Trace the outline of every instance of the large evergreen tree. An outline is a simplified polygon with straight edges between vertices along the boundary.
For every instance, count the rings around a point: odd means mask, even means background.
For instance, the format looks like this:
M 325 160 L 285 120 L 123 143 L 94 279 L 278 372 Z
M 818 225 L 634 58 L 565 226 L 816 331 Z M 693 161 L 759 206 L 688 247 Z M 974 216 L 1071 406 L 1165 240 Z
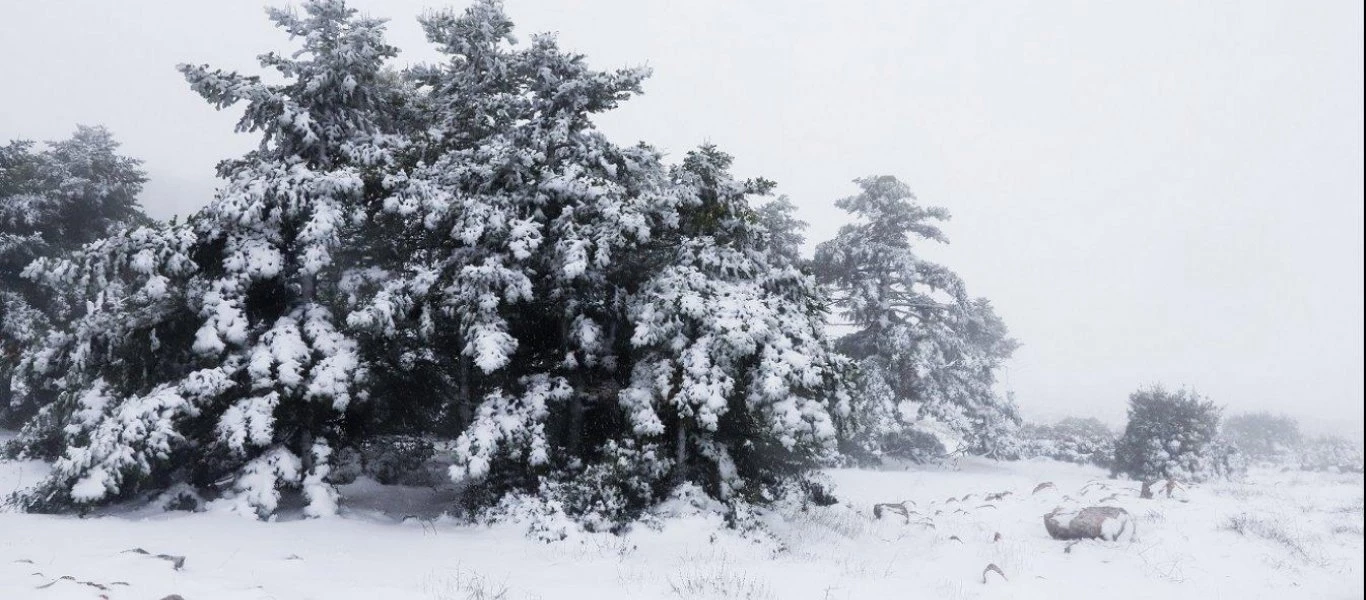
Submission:
M 84 282 L 97 300 L 74 328 L 75 338 L 34 351 L 35 373 L 65 370 L 61 400 L 25 434 L 31 439 L 51 439 L 54 423 L 62 450 L 48 483 L 28 500 L 35 509 L 102 502 L 184 480 L 206 486 L 225 477 L 241 506 L 267 515 L 276 507 L 281 489 L 303 489 L 310 514 L 323 515 L 335 510 L 335 492 L 323 480 L 350 406 L 363 400 L 359 385 L 366 372 L 354 340 L 341 329 L 332 308 L 351 269 L 339 258 L 359 207 L 380 193 L 394 138 L 385 127 L 391 86 L 382 66 L 396 51 L 382 41 L 382 21 L 359 17 L 339 0 L 305 2 L 303 14 L 272 9 L 270 19 L 302 43 L 292 56 L 262 55 L 261 64 L 278 72 L 281 84 L 203 67 L 180 67 L 193 89 L 217 107 L 246 104 L 238 129 L 260 133 L 260 148 L 220 165 L 219 174 L 226 182 L 213 201 L 185 225 L 137 233 L 91 247 L 80 259 L 50 266 L 54 284 Z M 119 278 L 146 282 L 136 289 L 106 283 Z M 93 326 L 102 321 L 116 324 L 106 331 Z
M 693 483 L 720 500 L 761 501 L 832 454 L 843 363 L 824 338 L 825 298 L 798 260 L 799 228 L 788 203 L 753 204 L 772 183 L 732 179 L 728 155 L 706 146 L 671 168 L 649 146 L 615 146 L 593 127 L 592 117 L 638 92 L 645 70 L 594 71 L 546 35 L 519 46 L 498 2 L 481 0 L 462 13 L 431 13 L 421 23 L 446 60 L 400 73 L 383 68 L 395 51 L 381 39 L 381 22 L 359 17 L 339 0 L 311 0 L 301 14 L 271 10 L 271 19 L 302 42 L 298 53 L 260 57 L 280 82 L 198 67 L 181 67 L 194 89 L 216 106 L 244 105 L 239 129 L 260 134 L 260 148 L 219 166 L 225 184 L 211 204 L 185 223 L 142 229 L 89 245 L 72 258 L 44 263 L 44 284 L 86 307 L 66 329 L 22 354 L 26 382 L 50 381 L 58 398 L 24 428 L 24 452 L 58 457 L 50 480 L 26 500 L 31 509 L 56 509 L 111 501 L 182 482 L 223 495 L 236 507 L 265 516 L 277 509 L 283 492 L 303 492 L 308 514 L 324 515 L 337 507 L 328 472 L 341 451 L 379 434 L 427 434 L 455 438 L 453 477 L 464 484 L 470 505 L 485 507 L 512 496 L 530 493 L 593 526 L 619 524 L 681 484 Z
M 360 284 L 349 323 L 364 331 L 395 377 L 387 388 L 432 401 L 386 415 L 424 414 L 440 430 L 458 433 L 455 478 L 470 483 L 474 504 L 488 503 L 512 491 L 563 495 L 568 510 L 607 510 L 613 519 L 653 501 L 674 484 L 695 480 L 722 498 L 768 469 L 792 475 L 822 452 L 828 436 L 791 430 L 826 422 L 824 390 L 834 379 L 819 327 L 821 309 L 813 283 L 796 269 L 790 243 L 767 238 L 748 196 L 768 191 L 770 183 L 734 183 L 726 172 L 730 158 L 710 147 L 689 155 L 684 164 L 669 170 L 649 146 L 616 147 L 594 128 L 590 118 L 638 92 L 645 70 L 592 71 L 578 55 L 562 52 L 550 36 L 534 36 L 528 46 L 515 45 L 508 19 L 497 2 L 478 2 L 462 14 L 438 13 L 422 19 L 429 37 L 449 60 L 413 70 L 415 139 L 406 152 L 411 163 L 389 204 L 374 207 L 375 244 L 407 258 L 395 268 L 371 272 Z M 767 328 L 739 346 L 739 331 L 723 336 L 705 303 L 723 302 L 718 309 L 755 311 L 744 328 L 767 322 Z M 775 462 L 748 460 L 738 469 L 732 454 L 774 434 L 782 431 Z M 574 501 L 565 483 L 575 479 L 601 481 L 615 500 Z M 783 385 L 807 395 L 796 413 L 768 414 Z M 602 468 L 626 454 L 646 466 L 602 480 Z M 743 388 L 765 370 L 777 371 L 790 368 L 767 379 L 771 398 Z M 771 344 L 794 348 L 788 355 L 767 347 Z M 738 429 L 718 436 L 731 418 Z
M 986 300 L 970 298 L 961 279 L 949 269 L 918 256 L 913 244 L 918 241 L 947 242 L 937 222 L 949 218 L 945 209 L 919 206 L 906 185 L 890 176 L 859 179 L 860 194 L 836 202 L 857 220 L 841 228 L 835 238 L 818 246 L 814 261 L 821 282 L 833 289 L 835 304 L 853 331 L 838 340 L 838 348 L 857 362 L 859 371 L 852 414 L 840 424 L 846 451 L 877 453 L 904 446 L 912 428 L 944 432 L 957 436 L 972 450 L 989 454 L 996 450 L 992 435 L 1019 422 L 1012 402 L 994 392 L 995 372 L 1018 346 Z
M 801 270 L 791 247 L 793 229 L 770 217 L 782 206 L 757 211 L 749 196 L 767 193 L 773 184 L 764 180 L 736 181 L 728 173 L 731 157 L 710 146 L 691 153 L 674 171 L 674 180 L 686 191 L 678 229 L 665 236 L 660 267 L 653 270 L 631 302 L 632 347 L 636 354 L 629 388 L 621 395 L 635 434 L 646 440 L 670 440 L 676 479 L 702 482 L 715 497 L 758 499 L 784 481 L 830 458 L 835 450 L 834 418 L 842 409 L 842 362 L 824 339 L 825 299 L 812 277 Z

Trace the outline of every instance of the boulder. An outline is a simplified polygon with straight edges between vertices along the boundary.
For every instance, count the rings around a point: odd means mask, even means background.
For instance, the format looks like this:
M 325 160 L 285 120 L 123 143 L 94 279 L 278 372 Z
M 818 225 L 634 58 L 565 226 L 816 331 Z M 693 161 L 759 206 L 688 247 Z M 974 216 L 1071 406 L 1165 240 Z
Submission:
M 1135 525 L 1129 514 L 1123 508 L 1104 506 L 1094 506 L 1078 510 L 1058 508 L 1044 516 L 1045 527 L 1052 538 L 1062 540 L 1099 539 L 1110 541 L 1116 540 L 1127 531 L 1132 540 Z

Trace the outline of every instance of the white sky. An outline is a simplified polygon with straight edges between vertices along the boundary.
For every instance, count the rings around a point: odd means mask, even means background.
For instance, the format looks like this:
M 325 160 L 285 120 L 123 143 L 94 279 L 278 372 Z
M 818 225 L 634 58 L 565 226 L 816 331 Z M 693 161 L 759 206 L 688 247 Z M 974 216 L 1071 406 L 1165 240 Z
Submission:
M 1361 2 L 916 2 L 507 0 L 520 35 L 552 30 L 599 69 L 647 63 L 656 70 L 644 94 L 600 122 L 619 144 L 645 140 L 677 156 L 706 140 L 737 156 L 737 175 L 774 178 L 801 209 L 814 241 L 829 238 L 844 219 L 832 200 L 854 192 L 853 177 L 890 173 L 908 182 L 924 202 L 950 208 L 952 246 L 929 253 L 962 273 L 974 294 L 990 297 L 1023 346 L 1004 377 L 1030 419 L 1080 413 L 1122 423 L 1127 393 L 1149 382 L 1191 386 L 1235 411 L 1269 409 L 1295 414 L 1308 429 L 1360 434 L 1363 408 L 1363 19 Z M 61 139 L 79 123 L 107 125 L 151 174 L 144 202 L 156 217 L 188 213 L 205 204 L 214 189 L 213 164 L 255 143 L 231 132 L 236 114 L 216 113 L 186 87 L 173 66 L 181 61 L 255 71 L 255 55 L 291 47 L 254 1 L 187 2 L 182 0 L 3 0 L 0 14 L 0 138 Z M 404 50 L 400 63 L 432 59 L 413 17 L 439 1 L 355 0 L 367 13 L 391 18 L 391 41 Z

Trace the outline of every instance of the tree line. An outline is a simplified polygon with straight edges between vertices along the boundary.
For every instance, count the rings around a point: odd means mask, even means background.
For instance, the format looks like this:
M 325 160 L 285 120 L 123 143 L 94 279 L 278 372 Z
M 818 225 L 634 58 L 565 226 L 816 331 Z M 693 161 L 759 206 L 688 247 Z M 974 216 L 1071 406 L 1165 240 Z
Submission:
M 593 118 L 641 92 L 647 69 L 595 70 L 547 34 L 519 42 L 497 0 L 419 18 L 428 40 L 444 58 L 438 63 L 397 70 L 382 20 L 360 15 L 341 0 L 308 0 L 299 11 L 272 9 L 268 15 L 298 46 L 293 53 L 260 55 L 266 76 L 181 64 L 188 86 L 216 108 L 241 108 L 237 129 L 260 137 L 256 149 L 218 164 L 221 187 L 205 207 L 184 219 L 153 223 L 135 201 L 147 176 L 104 129 L 88 128 L 45 148 L 17 141 L 0 149 L 0 421 L 21 431 L 8 454 L 54 461 L 50 477 L 16 500 L 29 511 L 74 511 L 178 488 L 266 518 L 295 495 L 313 516 L 333 514 L 347 457 L 374 441 L 399 437 L 447 440 L 449 471 L 470 511 L 487 510 L 512 497 L 534 498 L 580 522 L 614 528 L 683 487 L 735 506 L 791 495 L 828 497 L 808 475 L 817 467 L 896 454 L 932 430 L 976 453 L 996 454 L 1001 432 L 1020 422 L 1012 400 L 995 392 L 995 373 L 1018 346 L 987 300 L 971 296 L 956 273 L 917 254 L 919 244 L 945 242 L 946 210 L 920 205 L 906 185 L 888 175 L 858 179 L 859 194 L 836 202 L 853 220 L 804 258 L 804 223 L 770 180 L 735 178 L 730 155 L 707 144 L 673 162 L 648 144 L 617 145 L 595 128 Z M 830 334 L 837 318 L 848 334 Z

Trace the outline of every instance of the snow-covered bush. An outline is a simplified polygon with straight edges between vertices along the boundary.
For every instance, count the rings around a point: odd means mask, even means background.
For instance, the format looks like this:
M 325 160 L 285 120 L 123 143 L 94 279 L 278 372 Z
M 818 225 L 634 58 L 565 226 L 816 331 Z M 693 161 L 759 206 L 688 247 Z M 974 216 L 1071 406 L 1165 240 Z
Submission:
M 1134 392 L 1130 396 L 1127 425 L 1123 434 L 1116 442 L 1113 472 L 1141 480 L 1168 478 L 1183 481 L 1200 481 L 1216 477 L 1232 477 L 1246 468 L 1235 449 L 1218 438 L 1221 408 L 1191 391 L 1170 392 L 1156 386 Z
M 383 484 L 398 483 L 426 483 L 424 467 L 434 455 L 434 447 L 431 441 L 418 436 L 406 435 L 385 435 L 366 440 L 360 446 L 359 455 L 362 473 Z
M 1052 424 L 1027 424 L 1021 428 L 1021 456 L 1026 457 L 1045 457 L 1060 461 L 1081 464 L 1090 464 L 1108 468 L 1114 458 L 1116 435 L 1107 425 L 1095 418 L 1068 417 Z
M 571 471 L 542 482 L 542 496 L 556 500 L 566 514 L 582 525 L 587 531 L 614 531 L 636 520 L 660 498 L 661 490 L 667 489 L 668 478 L 672 465 L 661 448 L 651 445 L 638 449 L 632 440 L 621 442 L 608 441 L 601 450 L 602 455 L 580 471 Z
M 940 437 L 929 431 L 912 427 L 908 427 L 884 434 L 880 442 L 880 448 L 885 456 L 909 460 L 919 463 L 926 463 L 944 458 L 948 452 L 945 445 Z
M 1298 423 L 1292 417 L 1262 412 L 1233 415 L 1224 419 L 1221 430 L 1222 437 L 1232 444 L 1250 460 L 1255 461 L 1282 462 L 1292 458 L 1301 441 Z
M 1363 472 L 1363 450 L 1361 445 L 1336 436 L 1321 436 L 1304 441 L 1298 450 L 1297 457 L 1300 468 L 1307 470 L 1329 470 L 1341 472 Z

